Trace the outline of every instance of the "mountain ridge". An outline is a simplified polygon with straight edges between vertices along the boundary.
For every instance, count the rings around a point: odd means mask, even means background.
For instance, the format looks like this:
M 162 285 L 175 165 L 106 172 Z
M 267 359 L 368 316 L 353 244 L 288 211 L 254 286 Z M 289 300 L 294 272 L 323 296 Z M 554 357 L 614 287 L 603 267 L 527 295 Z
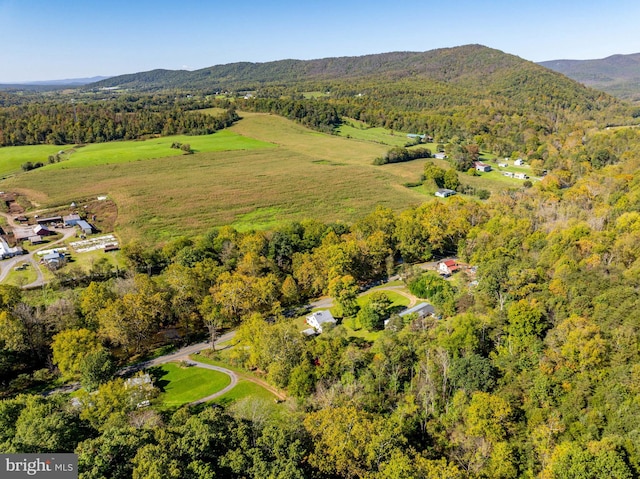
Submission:
M 563 59 L 540 62 L 537 64 L 558 72 L 587 86 L 601 90 L 619 98 L 636 102 L 640 102 L 640 53 L 632 54 L 616 54 L 601 59 L 575 60 Z

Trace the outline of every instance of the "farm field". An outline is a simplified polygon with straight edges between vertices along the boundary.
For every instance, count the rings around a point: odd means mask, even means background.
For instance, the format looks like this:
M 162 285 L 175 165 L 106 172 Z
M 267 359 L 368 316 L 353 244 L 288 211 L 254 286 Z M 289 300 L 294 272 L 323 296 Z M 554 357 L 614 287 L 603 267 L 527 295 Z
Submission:
M 19 192 L 26 195 L 37 209 L 69 204 L 78 198 L 107 194 L 117 204 L 118 214 L 115 229 L 124 244 L 133 239 L 161 243 L 182 235 L 197 235 L 215 226 L 230 224 L 240 230 L 272 228 L 284 222 L 312 218 L 328 222 L 339 221 L 350 222 L 370 212 L 379 204 L 398 211 L 420 204 L 426 199 L 424 193 L 403 187 L 403 183 L 419 181 L 425 160 L 379 166 L 372 165 L 373 159 L 389 150 L 388 145 L 318 133 L 276 115 L 241 112 L 242 120 L 229 129 L 204 137 L 169 137 L 150 141 L 148 150 L 144 142 L 120 142 L 91 145 L 80 148 L 67 160 L 0 181 L 0 190 Z M 159 158 L 148 161 L 133 161 L 137 157 L 148 158 L 162 151 L 174 156 L 177 150 L 169 148 L 173 141 L 189 142 L 198 154 Z M 503 188 L 517 184 L 508 185 L 501 182 L 495 188 Z

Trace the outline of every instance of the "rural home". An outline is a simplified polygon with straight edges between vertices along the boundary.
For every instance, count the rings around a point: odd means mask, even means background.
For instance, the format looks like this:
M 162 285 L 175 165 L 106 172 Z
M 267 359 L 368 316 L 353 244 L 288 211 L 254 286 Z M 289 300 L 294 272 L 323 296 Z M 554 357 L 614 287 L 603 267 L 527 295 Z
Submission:
M 474 162 L 474 166 L 477 171 L 484 172 L 489 172 L 492 170 L 491 166 L 482 162 L 478 161 L 476 162 Z
M 523 166 L 524 164 L 524 160 L 522 158 L 518 158 L 518 159 L 514 161 L 514 165 L 517 166 Z
M 461 269 L 456 260 L 451 259 L 449 260 L 445 260 L 438 263 L 437 267 L 438 273 L 445 275 L 449 275 L 456 271 Z
M 425 302 L 423 302 L 418 304 L 399 313 L 399 316 L 402 317 L 412 314 L 417 314 L 418 318 L 421 318 L 432 315 L 436 312 L 433 306 Z
M 63 266 L 66 262 L 66 258 L 64 254 L 56 251 L 54 251 L 42 257 L 42 262 L 51 269 L 57 269 Z
M 444 160 L 446 158 L 446 154 L 442 152 L 437 152 L 439 153 L 435 153 L 434 156 L 435 159 L 439 159 Z
M 329 310 L 324 310 L 322 311 L 318 311 L 306 317 L 306 322 L 319 333 L 323 333 L 323 325 L 331 323 L 335 325 L 336 321 Z
M 447 198 L 448 197 L 456 194 L 456 191 L 449 189 L 440 189 L 435 192 L 435 196 L 443 198 Z
M 506 163 L 498 163 L 498 166 L 502 168 L 504 168 L 508 167 L 508 164 Z
M 507 177 L 513 178 L 514 177 L 514 173 L 512 172 L 503 172 L 502 174 Z
M 514 173 L 513 176 L 514 178 L 519 179 L 525 180 L 529 178 L 525 173 Z

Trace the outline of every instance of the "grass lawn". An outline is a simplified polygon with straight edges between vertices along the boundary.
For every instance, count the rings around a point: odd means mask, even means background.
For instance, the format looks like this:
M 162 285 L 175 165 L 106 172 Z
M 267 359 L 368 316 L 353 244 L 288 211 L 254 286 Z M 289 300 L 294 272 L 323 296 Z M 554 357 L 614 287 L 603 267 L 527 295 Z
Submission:
M 235 387 L 230 391 L 212 401 L 219 404 L 227 405 L 236 401 L 249 397 L 256 399 L 266 399 L 272 401 L 276 399 L 276 396 L 256 383 L 244 379 L 240 379 Z
M 156 384 L 163 391 L 159 398 L 165 408 L 180 406 L 194 401 L 215 393 L 230 384 L 230 378 L 225 374 L 216 371 L 195 367 L 188 367 L 184 368 L 174 363 L 168 363 L 153 369 L 153 374 L 157 377 Z
M 6 278 L 4 279 L 3 284 L 6 284 L 21 287 L 28 284 L 33 283 L 37 278 L 37 274 L 31 263 L 24 262 L 16 263 L 16 267 L 26 263 L 28 265 L 24 270 L 18 271 L 13 268 Z
M 213 401 L 217 403 L 226 404 L 248 397 L 262 398 L 272 400 L 276 398 L 274 394 L 260 385 L 248 379 L 257 377 L 247 371 L 229 364 L 220 360 L 215 360 L 207 357 L 202 354 L 198 355 L 191 355 L 190 358 L 195 361 L 222 367 L 232 370 L 239 376 L 238 385 L 231 390 Z
M 53 145 L 35 145 L 31 146 L 0 147 L 0 177 L 4 177 L 11 174 L 21 172 L 21 165 L 29 161 L 34 163 L 41 162 L 46 165 L 48 161 L 48 157 L 68 148 L 67 146 Z

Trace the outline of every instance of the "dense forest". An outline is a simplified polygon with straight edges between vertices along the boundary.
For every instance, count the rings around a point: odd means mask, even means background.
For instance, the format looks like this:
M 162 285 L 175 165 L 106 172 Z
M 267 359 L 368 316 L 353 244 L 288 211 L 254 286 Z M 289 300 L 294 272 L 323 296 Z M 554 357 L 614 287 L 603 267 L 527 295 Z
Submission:
M 430 202 L 397 215 L 381 208 L 349 227 L 308 221 L 263 232 L 240 233 L 226 226 L 195 240 L 180 239 L 154 250 L 132 243 L 125 250 L 131 269 L 130 277 L 93 282 L 46 304 L 11 287 L 2 287 L 1 339 L 4 394 L 13 394 L 50 376 L 51 360 L 64 377 L 77 378 L 97 392 L 89 406 L 71 409 L 63 396 L 18 395 L 0 402 L 3 451 L 76 450 L 80 455 L 82 477 L 387 477 L 638 477 L 640 470 L 639 442 L 640 324 L 637 320 L 639 243 L 637 159 L 585 174 L 570 189 L 531 189 L 493 198 L 484 203 L 457 198 Z M 238 326 L 235 365 L 256 369 L 296 399 L 286 419 L 266 416 L 254 417 L 241 410 L 138 411 L 121 397 L 122 379 L 111 379 L 114 368 L 96 368 L 95 355 L 102 355 L 98 364 L 118 363 L 158 345 L 158 331 L 176 327 L 184 339 Z M 432 273 L 404 266 L 400 273 L 412 291 L 430 300 L 441 319 L 421 320 L 391 316 L 393 326 L 373 342 L 347 336 L 342 325 L 315 338 L 303 338 L 283 313 L 310 297 L 328 293 L 335 298 L 343 322 L 357 328 L 378 330 L 390 304 L 381 293 L 359 309 L 355 302 L 358 286 L 389 275 L 395 257 L 418 262 L 452 250 L 477 268 L 477 284 L 463 279 L 451 283 Z
M 157 246 L 133 242 L 122 246 L 127 268 L 116 270 L 97 260 L 88 275 L 70 267 L 45 289 L 31 292 L 0 284 L 0 449 L 4 452 L 77 452 L 81 478 L 486 478 L 540 477 L 545 479 L 640 478 L 640 130 L 633 126 L 630 106 L 515 58 L 475 46 L 424 54 L 402 53 L 346 59 L 266 64 L 263 76 L 250 83 L 252 64 L 237 64 L 224 70 L 255 87 L 253 96 L 217 99 L 171 94 L 119 96 L 104 102 L 61 103 L 48 98 L 14 100 L 7 94 L 0 116 L 4 144 L 91 141 L 174 131 L 199 132 L 236 120 L 234 106 L 282 115 L 329 132 L 345 117 L 399 130 L 428 133 L 444 143 L 452 166 L 446 169 L 426 161 L 423 181 L 453 189 L 482 147 L 501 155 L 526 155 L 532 171 L 547 172 L 541 181 L 480 200 L 458 195 L 442 201 L 433 199 L 399 212 L 380 207 L 351 224 L 305 220 L 262 231 L 239 231 L 226 225 L 198 237 L 180 238 Z M 239 370 L 252 371 L 289 396 L 276 414 L 265 402 L 246 400 L 222 407 L 201 406 L 166 409 L 154 400 L 156 389 L 130 389 L 117 371 L 163 347 L 180 346 L 235 329 L 235 344 L 223 358 Z M 359 304 L 359 293 L 398 275 L 398 285 L 434 305 L 434 317 L 400 316 L 385 291 L 372 292 Z M 313 337 L 303 336 L 291 318 L 303 315 L 310 300 L 325 295 L 332 297 L 338 324 Z M 448 279 L 416 265 L 453 255 L 470 267 Z M 42 391 L 70 382 L 80 382 L 79 392 L 42 395 Z M 221 119 L 198 112 L 212 105 L 228 108 Z M 184 72 L 173 72 L 171 89 L 177 89 Z M 378 82 L 362 76 L 367 70 L 381 72 Z M 149 397 L 150 407 L 138 409 L 139 397 Z M 325 97 L 305 98 L 304 91 L 320 91 Z M 403 158 L 406 150 L 398 149 L 386 157 Z M 266 84 L 278 72 L 282 85 Z M 201 353 L 220 360 L 222 351 Z M 334 81 L 327 71 L 349 77 Z M 164 80 L 167 71 L 147 74 Z M 212 77 L 214 69 L 192 73 Z M 306 81 L 293 84 L 306 71 Z
M 144 96 L 127 96 L 107 101 L 73 101 L 63 102 L 59 100 L 41 101 L 26 101 L 0 109 L 0 146 L 12 146 L 46 144 L 64 145 L 136 139 L 151 135 L 209 134 L 231 125 L 238 117 L 234 108 L 228 108 L 224 115 L 216 116 L 196 111 L 213 105 L 213 102 L 178 100 L 166 95 Z

